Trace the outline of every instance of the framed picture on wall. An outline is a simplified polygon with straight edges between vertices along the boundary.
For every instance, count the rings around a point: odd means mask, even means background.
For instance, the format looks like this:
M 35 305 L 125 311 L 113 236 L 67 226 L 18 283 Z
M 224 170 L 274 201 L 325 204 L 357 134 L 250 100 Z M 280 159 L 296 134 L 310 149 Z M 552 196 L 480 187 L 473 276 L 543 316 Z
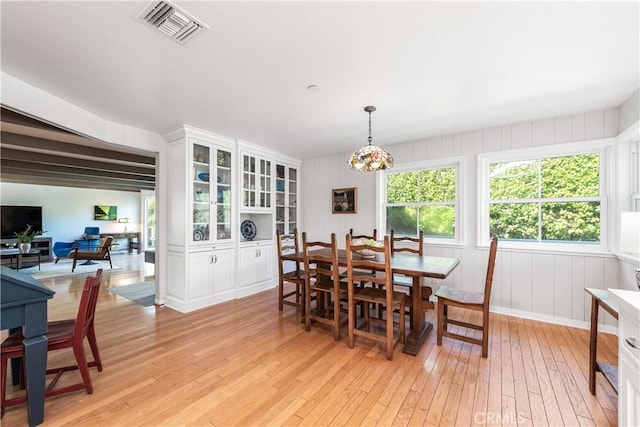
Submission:
M 102 220 L 109 221 L 117 219 L 117 206 L 99 205 L 94 205 L 94 220 Z
M 353 214 L 357 212 L 357 188 L 352 188 L 332 189 L 332 213 L 337 214 L 344 214 L 348 213 Z

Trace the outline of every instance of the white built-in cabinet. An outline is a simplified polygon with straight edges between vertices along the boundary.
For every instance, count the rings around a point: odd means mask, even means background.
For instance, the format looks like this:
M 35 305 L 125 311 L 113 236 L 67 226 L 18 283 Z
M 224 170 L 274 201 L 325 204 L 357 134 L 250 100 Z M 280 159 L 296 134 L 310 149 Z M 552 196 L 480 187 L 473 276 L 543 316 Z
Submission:
M 184 312 L 190 311 L 224 301 L 245 296 L 276 286 L 277 264 L 275 242 L 276 227 L 282 231 L 293 231 L 299 222 L 298 211 L 299 172 L 300 162 L 254 144 L 217 135 L 188 126 L 182 126 L 165 136 L 169 146 L 168 239 L 168 286 L 165 301 L 168 306 Z M 282 220 L 275 224 L 278 214 Z
M 261 290 L 275 282 L 275 259 L 273 255 L 275 248 L 275 240 L 273 195 L 275 187 L 273 178 L 274 172 L 274 157 L 273 153 L 258 146 L 241 140 L 238 144 L 240 161 L 242 194 L 239 201 L 240 209 L 240 216 L 239 257 L 241 264 L 238 271 L 239 295 L 244 296 Z
M 165 136 L 169 146 L 169 187 L 168 274 L 169 278 L 166 299 L 166 304 L 181 311 L 190 311 L 235 297 L 237 254 L 236 246 L 238 238 L 236 192 L 237 175 L 236 144 L 235 140 L 206 132 L 184 125 Z
M 235 248 L 215 249 L 200 248 L 189 252 L 189 267 L 188 271 L 189 295 L 190 298 L 199 298 L 214 295 L 232 298 L 223 298 L 226 299 L 232 299 L 235 288 Z
M 609 289 L 612 299 L 619 305 L 618 330 L 618 426 L 640 426 L 640 292 L 627 290 Z
M 239 250 L 239 258 L 243 261 L 239 271 L 239 280 L 240 296 L 248 295 L 263 289 L 263 284 L 267 278 L 275 278 L 276 267 L 274 255 L 275 247 L 272 241 L 262 241 L 241 246 Z

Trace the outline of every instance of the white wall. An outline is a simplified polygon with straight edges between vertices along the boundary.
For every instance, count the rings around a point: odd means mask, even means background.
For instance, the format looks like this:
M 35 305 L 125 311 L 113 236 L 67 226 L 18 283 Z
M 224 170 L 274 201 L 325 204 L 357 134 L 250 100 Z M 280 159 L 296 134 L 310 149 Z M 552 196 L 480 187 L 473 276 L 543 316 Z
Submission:
M 480 290 L 486 270 L 487 250 L 475 248 L 477 207 L 476 154 L 509 149 L 588 140 L 618 136 L 619 108 L 612 108 L 567 116 L 448 135 L 387 146 L 397 164 L 462 155 L 465 160 L 464 203 L 465 245 L 457 248 L 430 246 L 425 249 L 428 255 L 454 256 L 461 260 L 460 265 L 444 283 L 452 286 L 469 290 Z M 633 288 L 626 275 L 620 274 L 619 261 L 613 254 L 593 255 L 507 251 L 499 248 L 491 302 L 493 311 L 584 327 L 589 323 L 590 301 L 584 291 L 584 287 L 605 288 L 614 287 Z M 302 183 L 301 228 L 313 239 L 321 239 L 336 231 L 344 248 L 344 236 L 352 226 L 358 232 L 371 231 L 376 225 L 376 173 L 353 172 L 347 169 L 346 160 L 351 152 L 304 160 L 302 167 Z M 330 198 L 331 188 L 358 187 L 358 213 L 351 215 L 331 215 Z M 607 314 L 605 322 L 613 326 L 616 322 Z
M 140 195 L 136 192 L 127 192 L 47 186 L 13 183 L 0 183 L 0 200 L 3 205 L 18 205 L 43 206 L 43 228 L 46 232 L 43 236 L 52 238 L 54 243 L 58 241 L 71 242 L 75 239 L 79 239 L 85 228 L 89 226 L 99 227 L 101 233 L 116 232 L 124 232 L 124 225 L 114 221 L 97 221 L 93 219 L 95 205 L 106 205 L 117 206 L 118 217 L 128 217 L 132 223 L 127 224 L 127 231 L 141 231 Z

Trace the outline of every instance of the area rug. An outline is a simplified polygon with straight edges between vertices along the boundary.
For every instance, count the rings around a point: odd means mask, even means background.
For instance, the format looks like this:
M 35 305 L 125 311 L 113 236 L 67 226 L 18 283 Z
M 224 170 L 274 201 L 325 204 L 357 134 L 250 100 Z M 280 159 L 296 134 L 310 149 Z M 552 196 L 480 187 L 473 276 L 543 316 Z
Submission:
M 92 265 L 77 265 L 75 271 L 72 273 L 72 262 L 65 261 L 61 261 L 56 264 L 52 262 L 48 263 L 42 263 L 39 271 L 38 266 L 34 266 L 26 268 L 21 268 L 19 271 L 29 275 L 36 279 L 41 279 L 73 275 L 86 274 L 95 273 L 99 268 L 103 268 L 104 272 L 123 269 L 121 267 L 114 265 L 112 269 L 107 262 L 97 262 Z
M 150 281 L 148 282 L 143 282 L 129 285 L 106 288 L 111 292 L 128 299 L 140 305 L 147 307 L 153 306 L 155 301 L 155 281 Z

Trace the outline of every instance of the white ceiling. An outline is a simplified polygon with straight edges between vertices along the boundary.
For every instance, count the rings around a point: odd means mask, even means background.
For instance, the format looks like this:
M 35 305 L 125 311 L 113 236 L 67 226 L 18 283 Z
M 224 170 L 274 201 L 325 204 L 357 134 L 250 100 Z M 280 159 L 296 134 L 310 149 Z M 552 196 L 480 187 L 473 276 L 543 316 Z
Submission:
M 211 27 L 183 46 L 134 19 L 148 2 L 16 2 L 2 0 L 1 7 L 1 70 L 108 120 L 162 133 L 183 123 L 231 137 L 243 139 L 301 158 L 355 150 L 366 143 L 368 125 L 364 105 L 378 106 L 372 118 L 374 144 L 383 145 L 456 132 L 618 106 L 639 86 L 639 2 L 401 2 L 174 2 Z M 306 89 L 311 83 L 319 87 L 314 92 Z

